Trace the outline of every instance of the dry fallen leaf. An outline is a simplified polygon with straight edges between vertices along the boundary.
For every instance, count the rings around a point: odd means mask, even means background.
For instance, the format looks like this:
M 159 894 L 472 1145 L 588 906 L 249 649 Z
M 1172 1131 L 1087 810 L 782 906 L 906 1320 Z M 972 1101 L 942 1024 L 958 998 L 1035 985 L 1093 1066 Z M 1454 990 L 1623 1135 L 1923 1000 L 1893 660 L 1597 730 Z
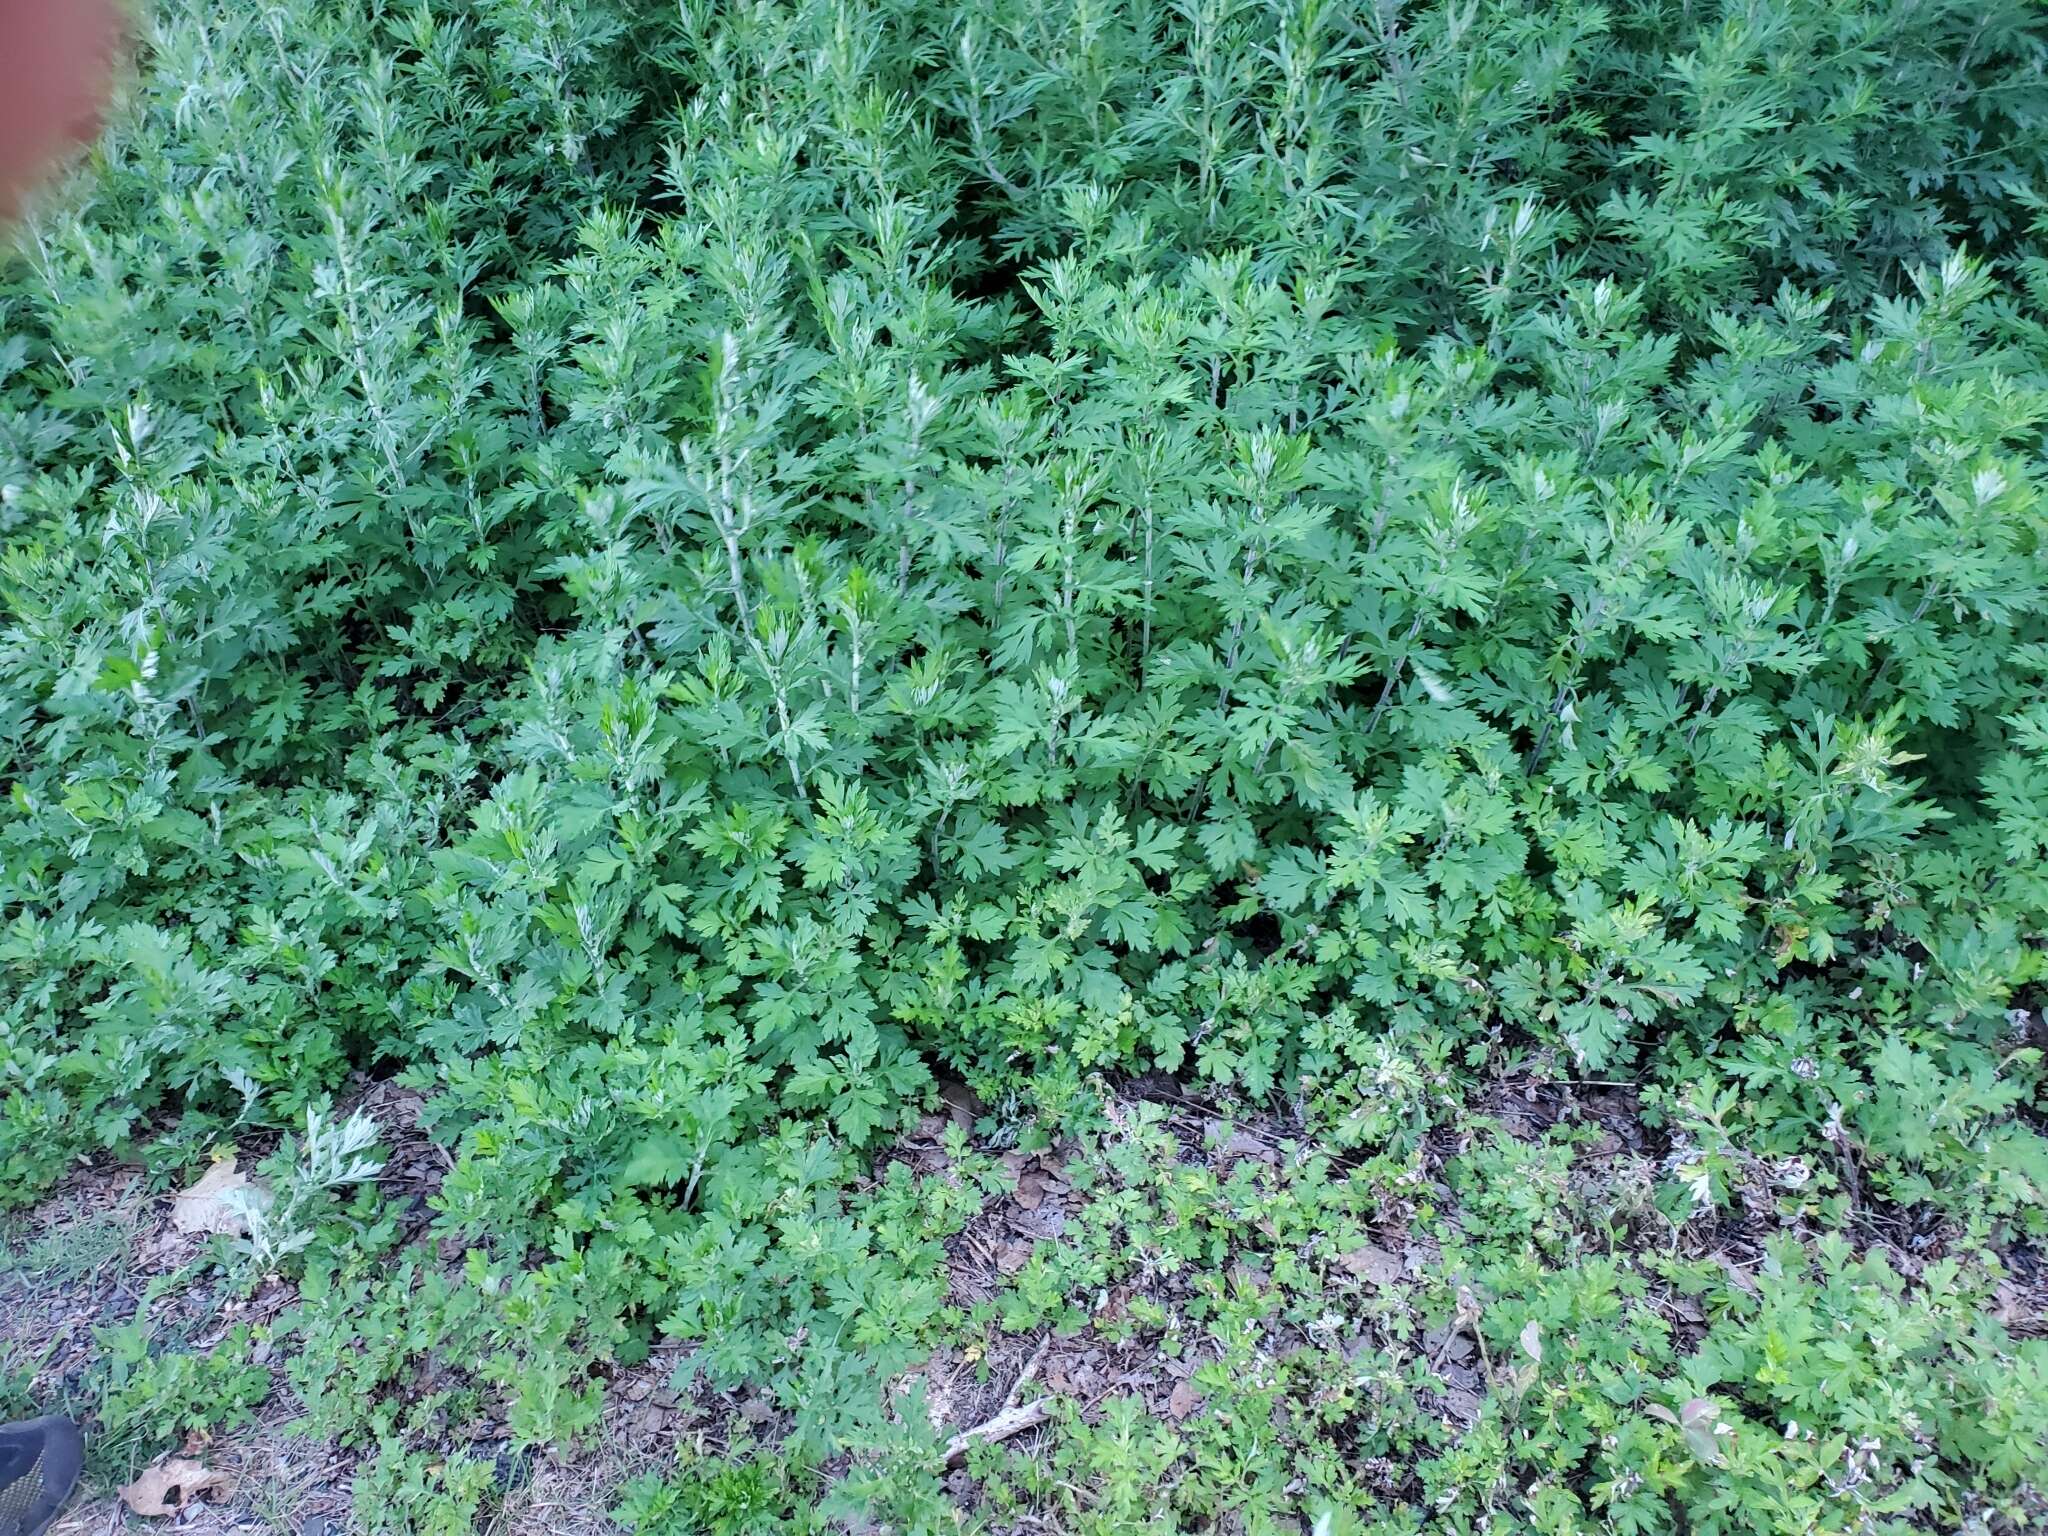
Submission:
M 157 1517 L 176 1513 L 192 1501 L 225 1487 L 226 1476 L 197 1461 L 184 1458 L 170 1458 L 147 1469 L 132 1482 L 119 1490 L 120 1499 L 137 1515 Z
M 1484 1407 L 1484 1398 L 1476 1391 L 1465 1388 L 1455 1388 L 1442 1394 L 1445 1412 L 1460 1425 L 1468 1427 L 1476 1421 Z
M 1995 1306 L 1993 1314 L 1998 1322 L 2009 1325 L 2026 1313 L 2026 1297 L 2010 1280 L 2000 1280 L 1994 1291 Z
M 1716 1252 L 1711 1256 L 1723 1270 L 1731 1284 L 1744 1293 L 1753 1296 L 1757 1294 L 1758 1289 L 1756 1280 L 1748 1271 L 1724 1253 Z
M 1369 1244 L 1342 1254 L 1338 1261 L 1340 1266 L 1352 1276 L 1369 1281 L 1377 1287 L 1390 1287 L 1402 1278 L 1402 1264 L 1397 1256 L 1379 1247 Z
M 939 1083 L 939 1093 L 950 1119 L 964 1132 L 971 1135 L 976 1119 L 986 1111 L 980 1100 L 961 1082 L 946 1080 Z
M 1430 1330 L 1424 1335 L 1423 1346 L 1434 1361 L 1449 1359 L 1462 1364 L 1470 1362 L 1477 1353 L 1473 1340 L 1453 1324 Z
M 1277 1162 L 1277 1153 L 1273 1147 L 1257 1136 L 1245 1131 L 1238 1131 L 1231 1135 L 1223 1144 L 1220 1150 L 1224 1157 L 1233 1160 L 1250 1159 L 1269 1164 Z
M 173 1223 L 178 1231 L 189 1234 L 215 1234 L 244 1235 L 247 1230 L 247 1222 L 235 1200 L 226 1198 L 246 1190 L 259 1200 L 268 1200 L 268 1191 L 237 1170 L 236 1158 L 231 1155 L 211 1166 L 192 1186 L 173 1197 Z

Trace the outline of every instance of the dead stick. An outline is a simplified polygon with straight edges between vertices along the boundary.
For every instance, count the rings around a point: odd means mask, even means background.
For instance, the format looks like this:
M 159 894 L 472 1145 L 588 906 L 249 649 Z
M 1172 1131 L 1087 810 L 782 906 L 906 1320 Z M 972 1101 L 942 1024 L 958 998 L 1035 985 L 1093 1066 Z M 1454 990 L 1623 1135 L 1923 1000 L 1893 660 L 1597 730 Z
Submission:
M 1050 1329 L 1039 1343 L 1007 1393 L 1002 1405 L 1002 1409 L 1008 1409 L 1016 1405 L 1018 1398 L 1035 1377 L 1049 1348 L 1052 1335 Z
M 1050 1415 L 1050 1398 L 1041 1398 L 1021 1406 L 1006 1408 L 988 1420 L 956 1435 L 948 1443 L 945 1456 L 945 1466 L 952 1467 L 963 1461 L 976 1440 L 992 1443 L 1004 1441 L 1045 1422 Z

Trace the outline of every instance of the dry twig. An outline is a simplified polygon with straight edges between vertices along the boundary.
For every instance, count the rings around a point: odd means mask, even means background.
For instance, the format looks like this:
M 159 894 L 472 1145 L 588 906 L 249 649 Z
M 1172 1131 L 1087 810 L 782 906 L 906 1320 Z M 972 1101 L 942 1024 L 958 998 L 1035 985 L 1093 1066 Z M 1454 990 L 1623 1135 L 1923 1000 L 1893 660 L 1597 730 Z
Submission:
M 1009 1439 L 1045 1422 L 1050 1415 L 1050 1398 L 1039 1398 L 1027 1404 L 1005 1408 L 989 1419 L 952 1437 L 948 1443 L 944 1465 L 951 1467 L 961 1463 L 977 1440 L 994 1443 Z

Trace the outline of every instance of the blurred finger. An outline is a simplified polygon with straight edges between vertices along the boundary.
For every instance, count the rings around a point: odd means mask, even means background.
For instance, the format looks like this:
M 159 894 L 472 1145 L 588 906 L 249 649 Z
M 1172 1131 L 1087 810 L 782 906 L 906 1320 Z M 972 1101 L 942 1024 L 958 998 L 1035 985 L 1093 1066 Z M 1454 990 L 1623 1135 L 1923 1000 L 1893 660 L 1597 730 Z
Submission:
M 97 135 L 111 83 L 122 19 L 117 0 L 0 0 L 0 217 L 12 217 L 23 197 L 56 167 L 66 152 Z

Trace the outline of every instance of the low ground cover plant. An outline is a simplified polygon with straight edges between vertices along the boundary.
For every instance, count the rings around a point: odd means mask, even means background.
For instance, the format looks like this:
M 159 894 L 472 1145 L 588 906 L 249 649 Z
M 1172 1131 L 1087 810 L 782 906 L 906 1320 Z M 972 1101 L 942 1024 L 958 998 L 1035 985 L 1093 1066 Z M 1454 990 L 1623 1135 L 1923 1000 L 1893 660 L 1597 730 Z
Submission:
M 279 1369 L 312 1433 L 364 1452 L 356 1514 L 367 1530 L 466 1531 L 517 1492 L 517 1459 L 447 1451 L 448 1425 L 487 1418 L 522 1455 L 591 1444 L 616 1374 L 673 1351 L 675 1393 L 732 1409 L 717 1437 L 620 1493 L 634 1529 L 1788 1530 L 2018 1529 L 2044 1519 L 2042 949 L 2048 906 L 2048 562 L 2040 488 L 2048 361 L 2048 23 L 2025 1 L 1359 5 L 1296 0 L 301 3 L 158 3 L 142 18 L 135 80 L 81 180 L 24 226 L 0 289 L 0 1194 L 26 1206 L 91 1157 L 180 1178 L 228 1140 L 270 1149 L 282 1213 L 214 1254 L 230 1286 L 295 1285 Z M 931 1360 L 984 1379 L 1026 1339 L 1154 1363 L 1123 1382 L 1043 1369 L 1044 1428 L 948 1459 Z M 315 1158 L 369 1078 L 414 1092 L 446 1173 L 420 1211 Z M 137 1331 L 99 1382 L 130 1434 L 234 1421 L 251 1392 L 240 1366 L 168 1367 Z M 996 1207 L 1061 1225 L 983 1240 Z

